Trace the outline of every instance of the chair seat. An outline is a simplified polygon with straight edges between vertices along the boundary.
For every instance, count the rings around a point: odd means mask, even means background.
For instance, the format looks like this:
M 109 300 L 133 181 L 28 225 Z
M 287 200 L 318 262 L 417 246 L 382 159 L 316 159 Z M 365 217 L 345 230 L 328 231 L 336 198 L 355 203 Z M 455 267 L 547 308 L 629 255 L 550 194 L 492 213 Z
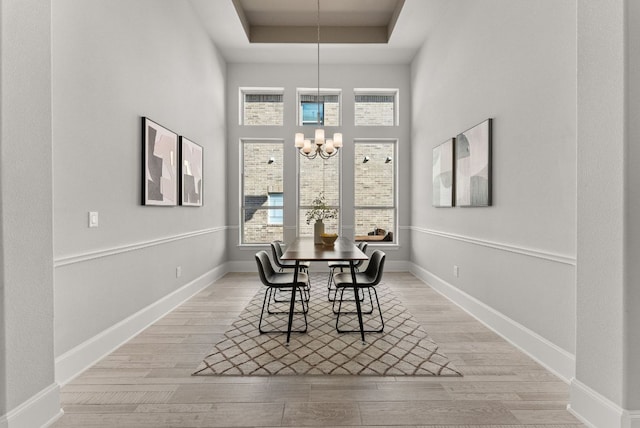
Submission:
M 294 281 L 294 273 L 276 273 L 275 275 L 268 277 L 268 279 L 270 286 L 280 288 L 290 288 L 294 286 L 293 279 Z M 308 283 L 308 275 L 303 272 L 298 272 L 297 283 L 295 286 L 300 287 L 305 287 Z
M 333 279 L 334 283 L 337 288 L 346 287 L 353 287 L 352 278 L 350 272 L 339 272 L 334 274 Z M 371 286 L 375 282 L 376 278 L 375 276 L 367 275 L 367 272 L 355 272 L 356 280 L 356 286 L 361 287 L 367 287 Z
M 289 261 L 281 261 L 280 263 L 282 268 L 289 268 L 294 269 L 295 267 L 295 262 Z M 308 269 L 310 266 L 310 262 L 308 261 L 303 261 L 299 262 L 299 267 L 304 269 Z
M 332 262 L 328 262 L 328 267 L 331 268 L 335 269 L 342 268 L 350 268 L 350 263 L 347 261 L 330 261 Z

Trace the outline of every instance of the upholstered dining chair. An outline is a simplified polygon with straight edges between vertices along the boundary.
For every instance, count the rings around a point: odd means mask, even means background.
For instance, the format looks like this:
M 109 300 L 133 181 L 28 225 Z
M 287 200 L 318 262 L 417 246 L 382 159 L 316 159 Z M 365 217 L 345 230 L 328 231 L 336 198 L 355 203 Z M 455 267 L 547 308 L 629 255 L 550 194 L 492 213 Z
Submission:
M 336 330 L 341 333 L 350 332 L 361 332 L 361 329 L 351 330 L 341 329 L 339 324 L 341 315 L 350 314 L 354 314 L 353 310 L 347 311 L 343 311 L 344 293 L 345 289 L 352 289 L 354 294 L 354 299 L 360 299 L 360 292 L 364 300 L 364 291 L 368 291 L 371 309 L 367 311 L 361 312 L 361 314 L 373 314 L 374 309 L 373 295 L 375 298 L 375 302 L 380 320 L 380 327 L 372 329 L 363 328 L 362 332 L 377 333 L 384 331 L 384 321 L 380 304 L 375 286 L 379 284 L 382 279 L 386 254 L 379 250 L 375 250 L 370 257 L 368 266 L 364 272 L 359 272 L 355 273 L 357 283 L 353 284 L 352 277 L 350 272 L 339 272 L 334 274 L 333 281 L 336 288 L 336 298 L 333 304 L 336 315 Z M 337 311 L 335 308 L 337 302 Z M 338 291 L 340 296 L 338 298 Z
M 273 267 L 268 255 L 267 251 L 259 251 L 255 256 L 257 264 L 259 276 L 261 281 L 266 287 L 258 328 L 260 333 L 287 333 L 287 330 L 263 330 L 262 326 L 265 310 L 266 309 L 269 315 L 276 314 L 288 314 L 293 309 L 295 314 L 302 314 L 304 318 L 304 329 L 291 331 L 302 333 L 307 332 L 307 318 L 308 306 L 304 294 L 304 290 L 308 282 L 307 273 L 303 272 L 298 273 L 297 281 L 294 283 L 294 272 L 276 272 Z M 300 299 L 295 298 L 290 304 L 289 310 L 277 312 L 269 310 L 269 306 L 277 291 L 286 291 L 300 293 Z M 296 300 L 300 302 L 302 307 L 301 311 L 295 311 Z
M 348 261 L 331 261 L 327 263 L 330 270 L 329 275 L 327 283 L 327 297 L 330 302 L 334 302 L 336 295 L 336 289 L 333 285 L 333 276 L 339 268 L 340 272 L 344 272 L 345 270 L 350 271 L 350 265 Z M 368 247 L 368 242 L 358 242 L 357 247 L 365 254 Z M 354 266 L 358 272 L 365 260 L 358 260 Z
M 281 259 L 283 253 L 281 241 L 275 240 L 270 243 L 272 254 L 273 261 L 276 266 L 280 272 L 284 272 L 291 271 L 295 270 L 295 261 L 286 261 Z M 300 272 L 307 273 L 307 285 L 304 290 L 305 296 L 306 301 L 309 301 L 310 295 L 310 285 L 311 287 L 309 271 L 310 262 L 304 261 L 299 263 L 299 268 Z M 280 300 L 276 300 L 277 302 L 282 301 Z

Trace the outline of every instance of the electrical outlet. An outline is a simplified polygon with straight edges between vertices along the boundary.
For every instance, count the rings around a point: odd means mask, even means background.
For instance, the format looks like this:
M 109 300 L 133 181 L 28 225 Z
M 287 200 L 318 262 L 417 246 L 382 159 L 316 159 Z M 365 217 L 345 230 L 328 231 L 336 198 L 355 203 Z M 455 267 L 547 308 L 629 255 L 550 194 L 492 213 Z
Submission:
M 176 278 L 177 278 L 181 277 L 182 270 L 181 266 L 177 266 L 179 267 L 176 267 Z
M 459 267 L 456 265 L 454 265 L 453 268 L 453 274 L 455 277 L 459 277 Z

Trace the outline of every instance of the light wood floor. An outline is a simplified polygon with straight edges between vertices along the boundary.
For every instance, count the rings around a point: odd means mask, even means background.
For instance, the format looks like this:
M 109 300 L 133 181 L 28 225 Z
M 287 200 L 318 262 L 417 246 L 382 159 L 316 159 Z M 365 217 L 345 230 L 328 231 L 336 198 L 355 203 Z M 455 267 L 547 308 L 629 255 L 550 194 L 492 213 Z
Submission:
M 584 427 L 566 409 L 569 394 L 567 385 L 409 273 L 385 273 L 385 281 L 400 296 L 409 310 L 464 374 L 462 378 L 323 376 L 224 377 L 190 375 L 257 290 L 261 287 L 256 275 L 233 273 L 226 276 L 163 318 L 98 363 L 62 389 L 61 399 L 65 414 L 54 427 L 168 427 L 389 426 L 482 428 L 569 428 Z

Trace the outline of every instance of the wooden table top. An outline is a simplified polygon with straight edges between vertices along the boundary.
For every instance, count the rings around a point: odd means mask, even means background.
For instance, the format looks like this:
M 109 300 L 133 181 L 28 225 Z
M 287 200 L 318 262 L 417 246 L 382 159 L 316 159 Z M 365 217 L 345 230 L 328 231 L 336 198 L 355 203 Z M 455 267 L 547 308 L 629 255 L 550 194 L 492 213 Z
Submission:
M 364 253 L 350 240 L 346 238 L 338 238 L 333 246 L 325 246 L 321 244 L 315 245 L 313 238 L 299 238 L 287 246 L 285 251 L 281 258 L 283 260 L 318 261 L 363 260 L 367 260 L 368 256 Z

